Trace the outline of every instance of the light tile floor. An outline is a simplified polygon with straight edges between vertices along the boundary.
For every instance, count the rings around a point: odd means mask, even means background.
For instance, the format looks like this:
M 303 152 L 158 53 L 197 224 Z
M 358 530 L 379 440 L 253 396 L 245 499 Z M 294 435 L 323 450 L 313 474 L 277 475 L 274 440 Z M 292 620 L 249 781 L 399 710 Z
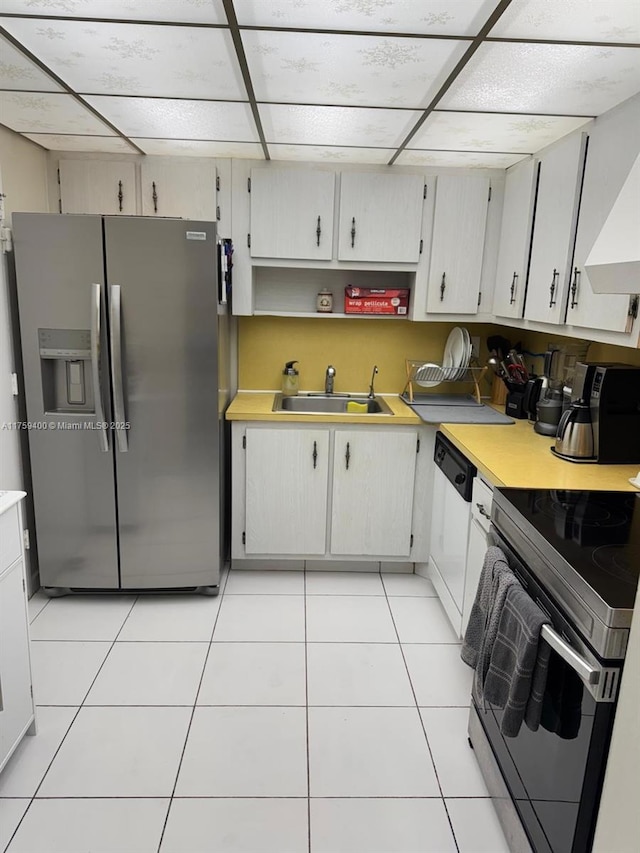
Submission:
M 430 583 L 416 576 L 355 573 L 236 571 L 225 576 L 219 598 L 188 596 L 77 597 L 49 600 L 39 593 L 29 603 L 39 735 L 25 738 L 0 777 L 0 850 L 12 853 L 260 853 L 509 853 L 466 735 L 471 672 L 459 659 L 459 645 Z

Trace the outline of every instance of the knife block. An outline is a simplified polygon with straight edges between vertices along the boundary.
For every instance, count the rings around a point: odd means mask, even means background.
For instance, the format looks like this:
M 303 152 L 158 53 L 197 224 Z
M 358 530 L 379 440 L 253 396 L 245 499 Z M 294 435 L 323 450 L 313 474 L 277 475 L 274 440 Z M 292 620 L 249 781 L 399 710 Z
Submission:
M 508 390 L 503 381 L 495 374 L 493 378 L 491 394 L 491 402 L 500 405 L 504 405 L 506 402 Z

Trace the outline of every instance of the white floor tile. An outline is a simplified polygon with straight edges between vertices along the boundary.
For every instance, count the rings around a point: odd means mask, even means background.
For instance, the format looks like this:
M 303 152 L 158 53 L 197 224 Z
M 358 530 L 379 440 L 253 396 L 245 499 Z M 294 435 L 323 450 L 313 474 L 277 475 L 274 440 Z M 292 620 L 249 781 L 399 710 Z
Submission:
M 389 597 L 389 602 L 401 643 L 459 643 L 459 639 L 455 633 L 438 598 L 418 597 Z
M 34 694 L 37 705 L 61 705 L 80 706 L 84 699 L 92 683 L 112 644 L 108 642 L 52 641 L 33 641 L 31 645 L 31 659 Z
M 469 707 L 471 699 L 471 688 L 473 672 L 460 658 L 460 646 L 452 644 L 445 645 L 429 644 L 405 644 L 403 649 L 417 701 L 419 706 L 452 706 Z
M 382 797 L 386 796 L 409 797 L 440 796 L 436 778 L 417 710 L 406 708 L 309 708 L 310 791 L 312 797 Z
M 225 593 L 213 637 L 213 641 L 242 641 L 303 642 L 305 637 L 304 620 L 304 596 L 289 595 L 285 596 L 241 595 L 232 595 Z
M 284 708 L 244 707 L 226 708 L 198 707 L 195 712 L 176 789 L 176 796 L 263 796 L 268 797 L 307 796 L 305 709 L 301 708 Z
M 445 797 L 487 797 L 488 793 L 473 751 L 468 742 L 467 726 L 469 714 L 468 708 L 420 708 L 421 713 L 442 791 Z
M 206 642 L 210 641 L 221 600 L 220 596 L 188 595 L 141 595 L 136 602 L 117 640 L 130 641 L 187 641 Z
M 308 705 L 349 706 L 416 706 L 399 645 L 392 644 L 336 643 L 310 643 L 307 647 L 308 677 Z
M 53 599 L 35 619 L 31 626 L 31 640 L 114 640 L 121 628 L 135 600 L 133 596 L 78 596 Z
M 446 803 L 460 853 L 510 853 L 510 849 L 505 838 L 493 805 L 490 799 L 453 799 L 447 798 Z
M 44 594 L 41 590 L 37 590 L 28 602 L 28 610 L 29 620 L 31 623 L 47 604 L 51 601 L 50 597 Z
M 306 704 L 305 675 L 305 648 L 303 643 L 214 643 L 211 647 L 198 699 L 198 705 L 282 705 L 297 706 Z
M 311 799 L 311 853 L 456 853 L 456 848 L 442 799 Z
M 10 839 L 28 807 L 31 801 L 28 797 L 24 799 L 0 799 L 0 850 L 4 851 Z
M 54 799 L 34 801 L 6 853 L 110 853 L 118 851 L 129 853 L 156 853 L 169 803 L 169 799 Z
M 114 644 L 86 700 L 85 705 L 194 705 L 206 658 L 209 643 L 157 643 L 132 642 Z
M 75 716 L 77 709 L 66 707 L 42 707 L 37 709 L 37 734 L 33 736 L 25 736 L 20 743 L 0 775 L 0 797 L 32 797 L 35 792 Z
M 206 799 L 173 799 L 160 853 L 212 853 L 216 851 L 223 853 L 302 853 L 307 850 L 308 829 L 307 799 Z
M 384 596 L 384 590 L 379 573 L 369 572 L 309 572 L 306 577 L 306 594 L 311 595 L 373 595 Z
M 255 570 L 238 570 L 230 572 L 224 593 L 233 594 L 295 594 L 300 595 L 304 594 L 304 571 Z
M 397 636 L 390 615 L 386 598 L 374 596 L 314 596 L 307 596 L 306 606 L 307 610 L 307 641 L 312 642 L 350 642 L 393 643 L 397 642 Z
M 437 593 L 432 583 L 427 579 L 415 574 L 383 573 L 382 577 L 385 589 L 388 596 L 431 597 L 437 597 Z
M 170 795 L 174 784 L 191 714 L 191 708 L 145 708 L 127 707 L 91 708 L 83 707 L 44 780 L 38 794 L 42 797 L 162 797 Z

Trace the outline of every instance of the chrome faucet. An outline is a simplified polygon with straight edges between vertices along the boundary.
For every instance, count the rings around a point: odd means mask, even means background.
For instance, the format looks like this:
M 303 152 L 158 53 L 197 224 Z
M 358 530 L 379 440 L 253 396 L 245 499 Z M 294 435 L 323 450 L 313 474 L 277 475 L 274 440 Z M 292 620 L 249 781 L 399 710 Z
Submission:
M 333 394 L 334 390 L 334 378 L 336 374 L 335 368 L 331 365 L 329 365 L 326 370 L 325 383 L 325 394 Z
M 374 391 L 374 382 L 376 374 L 378 374 L 378 369 L 377 365 L 374 365 L 371 378 L 371 382 L 369 388 L 368 398 L 373 400 L 375 396 Z

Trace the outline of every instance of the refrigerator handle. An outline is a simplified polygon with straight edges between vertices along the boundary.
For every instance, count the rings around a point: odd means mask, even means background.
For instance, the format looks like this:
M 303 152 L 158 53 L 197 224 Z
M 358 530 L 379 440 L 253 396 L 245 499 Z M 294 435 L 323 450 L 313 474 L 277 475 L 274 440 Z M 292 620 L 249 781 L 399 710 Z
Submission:
M 101 327 L 101 285 L 94 283 L 91 287 L 92 296 L 91 303 L 91 362 L 94 391 L 95 412 L 101 451 L 109 452 L 109 444 L 104 411 L 100 367 Z
M 117 285 L 110 285 L 110 346 L 111 368 L 113 380 L 115 433 L 118 450 L 122 452 L 128 452 L 128 435 L 126 427 L 126 421 L 124 401 L 121 330 L 121 287 Z

